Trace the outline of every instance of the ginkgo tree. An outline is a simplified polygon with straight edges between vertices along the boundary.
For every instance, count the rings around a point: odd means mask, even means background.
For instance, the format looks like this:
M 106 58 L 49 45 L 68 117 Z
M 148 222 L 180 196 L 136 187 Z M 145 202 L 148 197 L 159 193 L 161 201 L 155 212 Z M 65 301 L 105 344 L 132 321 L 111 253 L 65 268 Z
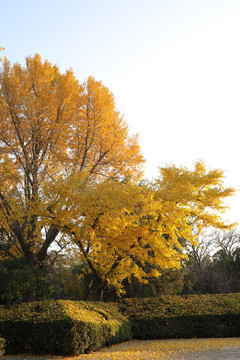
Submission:
M 161 168 L 159 178 L 150 184 L 144 183 L 136 183 L 126 178 L 123 182 L 109 179 L 101 183 L 92 183 L 88 186 L 84 186 L 84 178 L 72 178 L 68 185 L 58 185 L 53 192 L 60 200 L 52 203 L 52 213 L 53 219 L 60 219 L 58 226 L 67 234 L 78 247 L 80 259 L 85 260 L 86 269 L 91 276 L 86 296 L 88 296 L 93 286 L 97 287 L 100 299 L 102 299 L 104 289 L 109 286 L 114 287 L 120 295 L 123 290 L 123 279 L 131 280 L 132 276 L 145 283 L 149 277 L 160 277 L 162 269 L 179 268 L 186 257 L 186 252 L 184 247 L 186 243 L 196 243 L 196 226 L 199 231 L 208 226 L 224 229 L 232 227 L 221 219 L 221 213 L 225 210 L 224 199 L 234 194 L 234 188 L 224 187 L 222 170 L 208 170 L 203 162 L 196 162 L 193 170 L 172 165 Z M 63 208 L 63 204 L 68 207 L 67 217 Z M 62 217 L 59 216 L 62 210 Z
M 140 151 L 137 137 L 130 135 L 128 127 L 115 105 L 114 97 L 101 82 L 89 77 L 83 84 L 79 84 L 72 71 L 61 74 L 57 66 L 42 60 L 39 55 L 27 58 L 25 67 L 17 63 L 12 65 L 5 58 L 0 76 L 0 256 L 16 259 L 23 256 L 33 268 L 40 268 L 49 260 L 51 245 L 58 244 L 60 249 L 73 248 L 85 262 L 92 278 L 89 284 L 89 292 L 95 281 L 101 299 L 104 288 L 114 286 L 121 293 L 123 280 L 134 276 L 144 282 L 151 276 L 159 276 L 162 268 L 179 268 L 182 259 L 186 256 L 181 238 L 194 242 L 193 226 L 198 226 L 199 230 L 207 225 L 222 229 L 227 228 L 220 215 L 224 208 L 223 200 L 234 193 L 234 189 L 224 187 L 222 170 L 208 170 L 203 162 L 197 162 L 193 170 L 172 165 L 161 168 L 159 178 L 151 183 L 141 182 L 143 158 Z
M 57 66 L 47 61 L 42 61 L 39 55 L 27 57 L 25 67 L 17 63 L 11 65 L 9 61 L 5 58 L 2 64 L 2 69 L 0 73 L 0 224 L 4 239 L 0 241 L 0 253 L 14 258 L 21 256 L 27 258 L 32 267 L 40 267 L 47 261 L 50 245 L 59 240 L 60 230 L 56 225 L 60 223 L 63 209 L 67 215 L 69 210 L 68 205 L 61 204 L 61 211 L 52 219 L 51 199 L 58 201 L 52 191 L 58 182 L 85 173 L 85 184 L 94 180 L 99 183 L 108 178 L 119 178 L 130 175 L 137 178 L 141 172 L 143 160 L 140 150 L 137 137 L 130 135 L 128 127 L 121 114 L 117 111 L 113 95 L 101 82 L 89 77 L 83 84 L 79 84 L 72 71 L 61 74 Z
M 0 51 L 3 50 L 5 49 L 2 47 L 0 47 Z M 0 56 L 0 61 L 3 60 Z

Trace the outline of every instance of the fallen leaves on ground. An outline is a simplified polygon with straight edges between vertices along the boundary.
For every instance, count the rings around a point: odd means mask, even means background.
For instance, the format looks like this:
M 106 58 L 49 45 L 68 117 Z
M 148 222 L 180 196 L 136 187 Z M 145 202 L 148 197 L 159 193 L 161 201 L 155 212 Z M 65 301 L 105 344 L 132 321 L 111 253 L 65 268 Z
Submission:
M 185 359 L 187 355 L 193 359 L 200 359 L 205 357 L 207 353 L 214 351 L 218 351 L 220 356 L 221 351 L 227 349 L 239 349 L 240 353 L 240 338 L 230 338 L 224 339 L 220 339 L 196 339 L 164 340 L 150 340 L 140 341 L 136 340 L 104 348 L 94 353 L 70 358 L 72 360 L 147 360 L 168 360 Z
M 197 359 L 206 359 L 208 354 L 214 351 L 219 354 L 219 359 L 222 358 L 220 353 L 224 350 L 235 351 L 239 349 L 240 354 L 240 338 L 212 338 L 210 339 L 181 339 L 159 340 L 143 340 L 145 341 L 135 340 L 107 347 L 90 354 L 84 354 L 79 356 L 69 357 L 44 357 L 41 359 L 50 359 L 83 360 L 174 360 Z M 23 357 L 22 355 L 21 359 L 36 359 L 41 357 Z M 12 360 L 13 357 L 5 357 L 7 359 Z M 14 357 L 17 360 L 18 358 Z

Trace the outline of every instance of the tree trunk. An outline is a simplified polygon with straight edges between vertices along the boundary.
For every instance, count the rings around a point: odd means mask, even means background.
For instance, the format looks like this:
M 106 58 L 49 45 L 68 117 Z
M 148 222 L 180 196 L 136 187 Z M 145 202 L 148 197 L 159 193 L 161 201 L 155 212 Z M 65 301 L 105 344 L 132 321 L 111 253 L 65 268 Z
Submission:
M 87 301 L 92 289 L 94 283 L 93 278 L 92 278 L 89 283 L 88 286 L 88 287 L 85 294 L 84 300 Z
M 98 291 L 98 301 L 103 301 L 104 289 L 102 286 Z
M 22 302 L 31 302 L 35 301 L 35 295 L 33 291 L 31 290 L 29 290 L 25 292 L 22 297 Z
M 104 289 L 105 289 L 107 285 L 107 281 L 105 280 L 106 281 L 101 281 L 98 287 L 98 292 L 97 290 L 98 296 L 98 301 L 103 301 Z

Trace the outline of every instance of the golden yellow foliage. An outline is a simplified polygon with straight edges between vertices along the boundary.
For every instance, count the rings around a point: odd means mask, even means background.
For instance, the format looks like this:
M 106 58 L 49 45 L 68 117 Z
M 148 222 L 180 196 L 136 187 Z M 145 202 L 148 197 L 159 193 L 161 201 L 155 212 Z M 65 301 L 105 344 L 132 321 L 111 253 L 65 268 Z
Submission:
M 76 356 L 67 357 L 65 356 L 54 356 L 49 355 L 47 358 L 42 356 L 43 359 L 49 359 L 84 360 L 160 360 L 171 360 L 180 359 L 184 360 L 197 359 L 212 359 L 223 358 L 224 355 L 226 359 L 233 357 L 237 358 L 240 350 L 239 338 L 212 338 L 210 339 L 181 339 L 159 340 L 147 340 L 143 341 L 139 340 L 135 340 L 107 347 L 99 350 L 93 353 Z M 19 358 L 16 356 L 5 355 L 5 358 L 10 360 Z M 25 354 L 24 359 L 33 359 L 33 356 Z M 41 358 L 40 354 L 37 358 Z
M 224 172 L 219 169 L 213 169 L 207 170 L 206 166 L 203 161 L 197 161 L 194 165 L 194 169 L 190 170 L 185 167 L 177 167 L 174 165 L 170 165 L 159 169 L 160 175 L 158 179 L 156 179 L 153 185 L 156 190 L 157 197 L 167 202 L 174 203 L 177 210 L 181 209 L 186 211 L 190 223 L 197 223 L 200 231 L 202 227 L 211 226 L 223 229 L 228 229 L 237 224 L 228 225 L 220 218 L 227 208 L 224 204 L 224 199 L 235 194 L 235 189 L 231 187 L 224 187 Z
M 181 238 L 194 242 L 193 223 L 200 229 L 207 226 L 212 226 L 223 229 L 229 227 L 221 220 L 220 213 L 224 210 L 223 199 L 233 194 L 234 189 L 223 187 L 223 172 L 217 169 L 208 171 L 203 162 L 197 162 L 193 170 L 172 165 L 161 168 L 159 178 L 150 185 L 138 183 L 142 176 L 143 159 L 136 136 L 130 136 L 127 124 L 116 108 L 113 95 L 101 82 L 89 77 L 85 83 L 80 84 L 71 70 L 62 75 L 57 66 L 42 60 L 39 55 L 27 58 L 25 68 L 17 63 L 12 65 L 5 58 L 0 76 L 0 216 L 1 231 L 8 236 L 0 241 L 0 253 L 13 258 L 21 254 L 28 258 L 32 266 L 42 266 L 47 256 L 49 247 L 56 240 L 63 250 L 71 242 L 77 245 L 101 291 L 106 285 L 112 285 L 121 293 L 123 279 L 134 276 L 145 283 L 147 276 L 158 276 L 161 268 L 178 268 L 185 255 Z M 146 273 L 146 263 L 153 267 L 151 273 Z
M 129 279 L 133 276 L 142 282 L 146 282 L 149 276 L 160 276 L 161 269 L 178 268 L 186 257 L 184 246 L 187 242 L 196 243 L 194 224 L 200 229 L 209 226 L 224 229 L 231 228 L 221 218 L 220 214 L 224 209 L 224 198 L 234 193 L 234 188 L 225 188 L 223 184 L 223 172 L 219 170 L 207 170 L 203 162 L 197 162 L 192 170 L 172 165 L 160 169 L 160 176 L 150 185 L 138 184 L 130 180 L 118 181 L 109 179 L 103 182 L 92 182 L 86 187 L 85 178 L 73 177 L 69 178 L 67 184 L 59 183 L 54 192 L 59 198 L 58 205 L 51 204 L 53 217 L 60 222 L 58 226 L 70 236 L 79 248 L 81 254 L 86 261 L 90 272 L 101 290 L 107 286 L 114 286 L 118 293 L 122 293 L 122 279 Z M 67 214 L 63 206 L 68 208 Z
M 0 47 L 0 51 L 2 50 L 6 50 L 2 47 Z M 2 58 L 0 56 L 0 61 L 2 61 Z
M 128 360 L 138 359 L 147 360 L 156 360 L 160 359 L 164 360 L 185 359 L 193 359 L 222 358 L 223 354 L 227 356 L 237 356 L 239 352 L 239 339 L 230 338 L 226 339 L 220 338 L 214 338 L 212 339 L 188 339 L 154 340 L 143 341 L 135 340 L 125 343 L 102 349 L 92 354 L 84 355 L 68 358 L 69 359 L 79 359 L 92 360 L 109 359 L 113 360 L 117 359 Z
M 105 86 L 91 77 L 81 86 L 71 70 L 62 75 L 57 66 L 46 61 L 42 62 L 40 55 L 26 58 L 25 68 L 17 63 L 12 65 L 6 58 L 3 63 L 3 68 L 0 74 L 0 202 L 0 223 L 5 232 L 13 237 L 23 255 L 27 257 L 32 265 L 41 264 L 45 261 L 48 248 L 55 240 L 59 233 L 59 229 L 54 226 L 62 222 L 68 215 L 68 210 L 50 189 L 58 184 L 59 180 L 67 179 L 74 174 L 88 174 L 85 178 L 86 183 L 94 179 L 99 182 L 109 177 L 120 177 L 130 174 L 138 178 L 143 161 L 136 136 L 129 136 L 128 126 L 115 107 L 114 97 Z M 55 211 L 59 207 L 59 214 L 54 213 L 57 219 L 53 220 L 50 204 L 53 198 L 62 205 L 56 205 Z

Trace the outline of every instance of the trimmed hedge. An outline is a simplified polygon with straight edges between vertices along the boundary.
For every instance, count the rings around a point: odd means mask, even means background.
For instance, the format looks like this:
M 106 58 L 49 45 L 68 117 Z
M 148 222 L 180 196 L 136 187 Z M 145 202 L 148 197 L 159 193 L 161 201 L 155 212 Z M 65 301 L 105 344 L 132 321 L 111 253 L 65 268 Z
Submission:
M 240 336 L 240 294 L 221 294 L 213 295 L 207 294 L 205 295 L 173 296 L 162 296 L 158 298 L 132 299 L 126 299 L 121 301 L 119 305 L 121 310 L 126 317 L 128 317 L 132 325 L 133 337 L 137 339 L 183 338 L 206 337 L 235 337 Z
M 63 300 L 27 303 L 10 307 L 0 306 L 0 334 L 7 340 L 6 353 L 12 354 L 29 352 L 43 354 L 66 355 L 77 355 L 96 350 L 103 346 L 132 339 L 190 338 L 195 337 L 231 337 L 240 336 L 240 294 L 219 294 L 217 295 L 164 296 L 157 298 L 135 299 L 125 299 L 115 303 L 101 303 Z
M 0 337 L 0 356 L 2 356 L 4 354 L 5 350 L 5 344 L 6 340 Z
M 9 307 L 0 306 L 0 332 L 3 337 L 7 339 L 6 353 L 11 354 L 29 352 L 42 354 L 77 355 L 95 350 L 105 345 L 125 341 L 131 339 L 131 329 L 129 320 L 119 312 L 114 304 L 107 304 L 75 301 L 58 300 L 52 301 L 25 303 L 20 305 Z

